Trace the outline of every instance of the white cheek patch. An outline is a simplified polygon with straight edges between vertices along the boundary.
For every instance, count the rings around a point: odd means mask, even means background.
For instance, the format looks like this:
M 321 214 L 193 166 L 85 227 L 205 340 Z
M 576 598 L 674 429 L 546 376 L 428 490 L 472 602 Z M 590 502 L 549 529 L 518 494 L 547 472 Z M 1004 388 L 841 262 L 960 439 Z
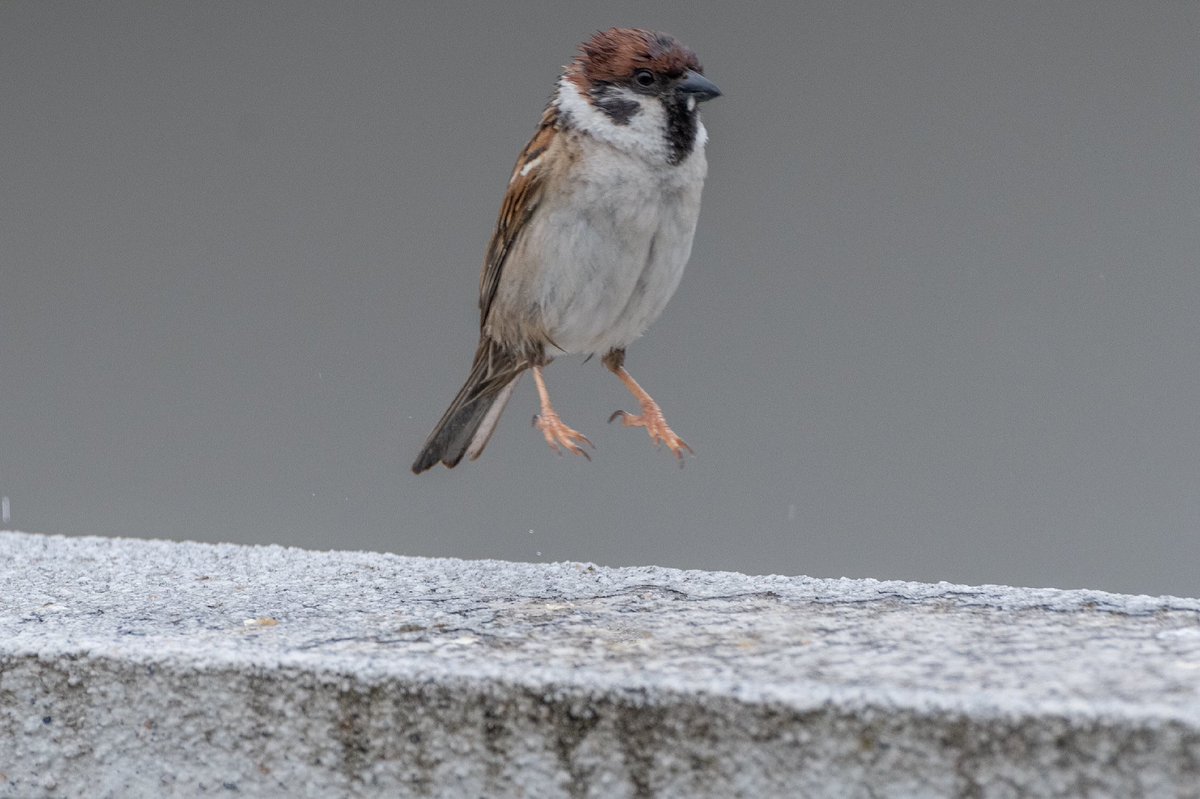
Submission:
M 626 89 L 618 90 L 617 96 L 638 104 L 641 110 L 632 116 L 627 125 L 616 125 L 607 114 L 590 103 L 579 91 L 573 82 L 564 76 L 560 81 L 557 96 L 557 104 L 560 110 L 568 115 L 576 128 L 627 152 L 634 152 L 655 161 L 665 161 L 669 154 L 669 148 L 665 137 L 666 115 L 661 103 L 638 95 Z
M 687 105 L 688 111 L 694 111 L 696 107 L 697 103 L 696 99 L 694 95 L 689 95 L 687 98 Z

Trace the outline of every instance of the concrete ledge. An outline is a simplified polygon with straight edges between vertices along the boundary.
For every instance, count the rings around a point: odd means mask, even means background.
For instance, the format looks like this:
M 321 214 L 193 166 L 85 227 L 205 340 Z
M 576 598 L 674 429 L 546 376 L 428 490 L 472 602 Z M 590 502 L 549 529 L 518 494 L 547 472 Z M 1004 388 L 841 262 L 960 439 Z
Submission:
M 172 795 L 546 797 L 749 796 L 1200 796 L 1200 601 L 1091 592 L 774 577 L 647 568 L 607 569 L 574 563 L 543 565 L 406 558 L 387 555 L 0 533 L 0 797 L 155 797 Z

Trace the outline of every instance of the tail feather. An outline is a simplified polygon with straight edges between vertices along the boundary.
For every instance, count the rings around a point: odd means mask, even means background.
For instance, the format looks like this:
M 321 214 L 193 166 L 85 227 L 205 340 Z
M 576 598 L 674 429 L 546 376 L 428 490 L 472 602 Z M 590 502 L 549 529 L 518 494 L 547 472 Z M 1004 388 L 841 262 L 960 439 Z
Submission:
M 481 341 L 475 356 L 470 375 L 426 441 L 412 468 L 413 473 L 419 474 L 440 462 L 450 468 L 456 466 L 466 454 L 475 459 L 482 453 L 515 386 L 515 381 L 529 365 L 499 348 L 492 340 Z

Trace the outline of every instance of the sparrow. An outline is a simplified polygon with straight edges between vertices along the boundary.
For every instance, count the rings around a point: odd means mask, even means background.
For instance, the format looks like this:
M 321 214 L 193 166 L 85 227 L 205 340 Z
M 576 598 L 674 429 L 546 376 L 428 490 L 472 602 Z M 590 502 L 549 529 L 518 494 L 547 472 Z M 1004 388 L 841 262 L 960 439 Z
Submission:
M 522 373 L 532 371 L 541 406 L 533 421 L 552 449 L 589 457 L 582 445 L 593 446 L 588 438 L 563 422 L 551 403 L 542 371 L 558 356 L 595 354 L 624 384 L 641 407 L 638 415 L 618 410 L 609 419 L 645 429 L 653 442 L 667 447 L 681 463 L 691 449 L 667 424 L 660 407 L 623 367 L 627 348 L 660 314 L 677 287 L 690 254 L 707 166 L 704 152 L 707 136 L 698 105 L 722 94 L 705 75 L 694 52 L 666 33 L 617 27 L 592 35 L 562 73 L 537 129 L 516 162 L 486 254 L 480 284 L 480 337 L 468 378 L 428 438 L 411 469 L 418 474 L 440 462 L 452 469 L 465 455 L 474 460 L 482 453 Z

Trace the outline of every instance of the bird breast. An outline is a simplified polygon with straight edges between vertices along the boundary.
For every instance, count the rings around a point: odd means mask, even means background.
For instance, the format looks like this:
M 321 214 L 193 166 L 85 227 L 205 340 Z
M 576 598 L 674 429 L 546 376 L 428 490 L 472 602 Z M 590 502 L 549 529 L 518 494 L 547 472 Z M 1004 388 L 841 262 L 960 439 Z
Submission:
M 558 181 L 528 221 L 529 227 L 504 272 L 514 278 L 509 286 L 501 286 L 498 303 L 516 302 L 524 307 L 513 316 L 525 316 L 545 337 L 546 354 L 601 354 L 630 345 L 660 314 L 678 285 L 690 253 L 697 220 L 706 165 L 702 145 L 680 164 L 657 164 L 594 140 L 579 149 L 570 180 Z

